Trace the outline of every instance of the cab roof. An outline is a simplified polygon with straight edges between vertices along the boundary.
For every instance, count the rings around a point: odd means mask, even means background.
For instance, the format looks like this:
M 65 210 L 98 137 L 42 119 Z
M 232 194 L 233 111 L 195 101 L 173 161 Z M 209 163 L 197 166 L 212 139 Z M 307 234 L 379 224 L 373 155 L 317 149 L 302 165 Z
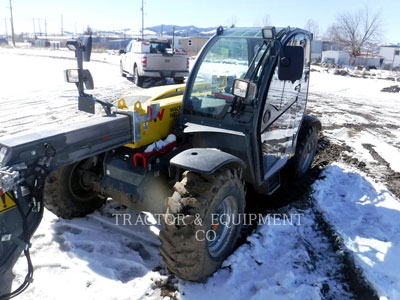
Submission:
M 237 37 L 256 38 L 262 38 L 262 28 L 260 27 L 239 27 L 235 28 L 228 28 L 223 30 L 222 36 L 227 37 Z M 286 28 L 280 27 L 276 27 L 276 32 L 277 34 L 281 31 L 285 29 Z

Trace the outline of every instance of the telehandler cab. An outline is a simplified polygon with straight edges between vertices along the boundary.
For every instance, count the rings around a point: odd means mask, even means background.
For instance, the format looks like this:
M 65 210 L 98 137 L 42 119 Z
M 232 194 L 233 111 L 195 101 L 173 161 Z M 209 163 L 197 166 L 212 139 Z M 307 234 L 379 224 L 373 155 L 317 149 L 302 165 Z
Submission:
M 67 47 L 76 53 L 79 68 L 65 71 L 67 82 L 75 82 L 79 91 L 79 109 L 94 114 L 95 103 L 102 104 L 106 116 L 91 118 L 83 123 L 55 128 L 52 132 L 39 131 L 6 137 L 0 140 L 0 274 L 11 268 L 23 250 L 29 262 L 29 273 L 21 289 L 1 299 L 19 294 L 31 281 L 33 270 L 29 256 L 30 238 L 41 221 L 44 206 L 58 216 L 65 218 L 82 217 L 103 205 L 108 197 L 132 209 L 165 214 L 159 238 L 161 242 L 160 253 L 168 269 L 182 278 L 194 281 L 202 281 L 215 272 L 233 250 L 241 229 L 246 200 L 245 185 L 252 186 L 258 192 L 268 195 L 280 188 L 280 170 L 287 165 L 295 176 L 301 177 L 309 169 L 317 147 L 317 132 L 322 129 L 319 120 L 305 114 L 310 72 L 311 33 L 297 28 L 219 28 L 198 56 L 185 86 L 176 87 L 143 103 L 138 102 L 129 108 L 123 98 L 115 105 L 86 94 L 84 88 L 93 89 L 93 80 L 89 71 L 83 69 L 83 61 L 90 61 L 91 37 L 80 41 L 69 41 Z M 199 232 L 208 233 L 207 238 L 199 238 Z

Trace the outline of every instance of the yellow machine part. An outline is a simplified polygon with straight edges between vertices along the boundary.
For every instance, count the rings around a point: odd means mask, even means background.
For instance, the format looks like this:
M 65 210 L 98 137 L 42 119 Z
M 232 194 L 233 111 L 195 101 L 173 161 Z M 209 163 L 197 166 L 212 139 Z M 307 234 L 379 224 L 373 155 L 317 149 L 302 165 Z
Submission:
M 139 111 L 141 115 L 147 113 L 147 106 L 151 104 L 158 103 L 160 104 L 160 110 L 155 120 L 150 122 L 145 122 L 140 124 L 141 130 L 141 140 L 134 143 L 130 143 L 125 146 L 133 149 L 149 145 L 150 144 L 166 137 L 172 132 L 175 126 L 176 120 L 179 115 L 181 107 L 183 95 L 184 87 L 179 88 L 175 88 L 167 91 L 143 103 L 137 102 L 133 107 L 127 108 L 130 110 L 135 110 Z M 122 99 L 118 103 L 120 108 L 126 108 L 125 101 L 121 101 Z

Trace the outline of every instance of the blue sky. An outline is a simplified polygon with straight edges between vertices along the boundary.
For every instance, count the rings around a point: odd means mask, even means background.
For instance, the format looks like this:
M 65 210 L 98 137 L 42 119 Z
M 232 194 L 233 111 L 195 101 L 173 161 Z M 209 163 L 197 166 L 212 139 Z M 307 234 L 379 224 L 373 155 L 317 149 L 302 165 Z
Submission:
M 333 1 L 315 0 L 300 1 L 290 0 L 281 1 L 259 0 L 145 0 L 145 26 L 164 24 L 193 25 L 200 27 L 212 27 L 220 25 L 228 25 L 232 19 L 236 19 L 236 26 L 253 26 L 259 24 L 265 15 L 269 15 L 272 24 L 278 26 L 292 26 L 303 27 L 308 19 L 313 19 L 320 25 L 320 31 L 324 31 L 341 11 L 353 11 L 368 5 L 371 9 L 381 12 L 385 30 L 384 42 L 400 42 L 400 0 L 382 0 L 378 1 L 368 0 L 337 0 Z M 31 18 L 35 18 L 36 26 L 38 31 L 38 18 L 42 19 L 41 27 L 44 32 L 44 19 L 46 19 L 48 32 L 55 32 L 60 30 L 61 14 L 63 15 L 65 30 L 74 31 L 75 23 L 79 32 L 88 25 L 97 29 L 115 29 L 128 28 L 139 29 L 141 25 L 141 0 L 12 0 L 13 6 L 16 32 L 27 31 L 33 31 L 33 22 Z M 4 18 L 9 18 L 9 0 L 0 0 L 0 33 L 5 33 Z

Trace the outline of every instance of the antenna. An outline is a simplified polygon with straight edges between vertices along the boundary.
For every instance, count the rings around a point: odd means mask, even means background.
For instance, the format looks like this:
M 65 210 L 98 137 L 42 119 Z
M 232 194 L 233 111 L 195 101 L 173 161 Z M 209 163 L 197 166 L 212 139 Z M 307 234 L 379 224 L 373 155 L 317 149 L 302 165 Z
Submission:
M 63 15 L 61 15 L 61 36 L 63 36 Z

